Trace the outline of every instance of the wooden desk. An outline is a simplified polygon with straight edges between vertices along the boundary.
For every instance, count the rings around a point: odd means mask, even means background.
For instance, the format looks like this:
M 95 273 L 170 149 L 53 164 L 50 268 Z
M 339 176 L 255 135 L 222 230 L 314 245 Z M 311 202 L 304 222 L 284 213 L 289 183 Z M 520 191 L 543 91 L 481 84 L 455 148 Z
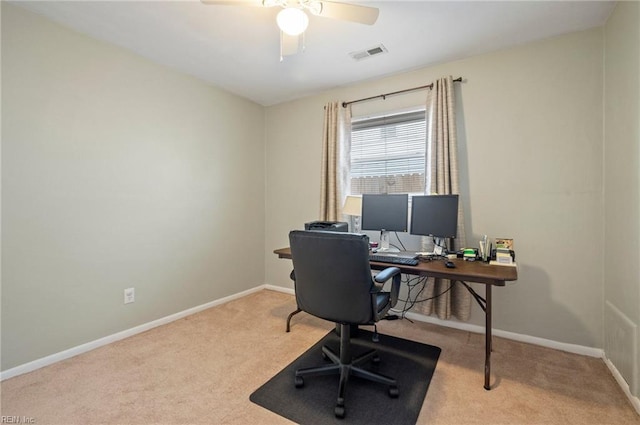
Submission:
M 462 283 L 472 294 L 475 300 L 485 313 L 485 367 L 484 388 L 490 391 L 490 365 L 492 346 L 492 286 L 505 286 L 506 282 L 517 280 L 517 268 L 513 266 L 505 266 L 491 265 L 481 262 L 471 262 L 460 259 L 451 260 L 456 264 L 456 268 L 447 268 L 443 261 L 436 260 L 430 261 L 422 261 L 416 266 L 399 265 L 379 262 L 371 262 L 371 268 L 378 270 L 392 266 L 400 268 L 402 273 L 423 276 L 454 280 Z M 485 298 L 480 297 L 466 282 L 473 282 L 485 284 Z M 289 247 L 273 250 L 280 258 L 291 259 L 291 251 Z

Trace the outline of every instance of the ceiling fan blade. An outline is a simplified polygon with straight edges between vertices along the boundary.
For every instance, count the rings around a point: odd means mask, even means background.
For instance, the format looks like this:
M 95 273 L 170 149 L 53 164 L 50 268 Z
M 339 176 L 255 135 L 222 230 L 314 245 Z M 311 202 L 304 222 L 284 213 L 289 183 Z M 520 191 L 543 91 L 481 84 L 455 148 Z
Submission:
M 348 21 L 371 25 L 375 23 L 379 15 L 379 11 L 377 8 L 352 4 L 327 1 L 321 1 L 322 7 L 317 15 L 319 16 Z

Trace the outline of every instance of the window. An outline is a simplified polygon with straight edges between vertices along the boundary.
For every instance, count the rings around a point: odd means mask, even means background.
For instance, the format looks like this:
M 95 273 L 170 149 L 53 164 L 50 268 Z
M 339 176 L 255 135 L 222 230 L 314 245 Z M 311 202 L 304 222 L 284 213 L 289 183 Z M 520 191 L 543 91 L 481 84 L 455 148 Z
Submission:
M 396 193 L 423 194 L 425 190 L 426 127 L 425 110 L 395 114 L 373 118 L 357 119 L 352 121 L 350 178 L 351 194 L 389 194 Z

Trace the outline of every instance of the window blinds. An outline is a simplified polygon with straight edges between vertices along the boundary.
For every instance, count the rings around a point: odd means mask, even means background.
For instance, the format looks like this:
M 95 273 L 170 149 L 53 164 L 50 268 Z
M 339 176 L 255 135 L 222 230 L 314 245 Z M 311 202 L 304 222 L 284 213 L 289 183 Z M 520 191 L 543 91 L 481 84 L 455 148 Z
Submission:
M 352 121 L 351 156 L 351 194 L 373 193 L 424 193 L 426 145 L 426 131 L 425 110 L 399 114 L 382 117 L 358 120 Z

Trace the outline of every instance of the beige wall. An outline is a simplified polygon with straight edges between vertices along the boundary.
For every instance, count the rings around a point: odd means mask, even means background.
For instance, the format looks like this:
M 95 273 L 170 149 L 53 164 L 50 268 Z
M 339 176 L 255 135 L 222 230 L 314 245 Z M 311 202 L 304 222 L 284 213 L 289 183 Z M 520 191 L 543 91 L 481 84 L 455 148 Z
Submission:
M 195 79 L 154 64 L 128 52 L 67 30 L 21 9 L 2 2 L 2 370 L 257 286 L 263 283 L 264 265 L 260 253 L 246 261 L 252 246 L 263 246 L 264 198 L 264 107 L 207 85 Z M 135 286 L 136 303 L 123 305 L 123 289 Z
M 605 34 L 605 94 L 604 111 L 605 133 L 604 167 L 605 195 L 604 199 L 605 211 L 604 273 L 605 291 L 605 353 L 629 385 L 632 394 L 640 396 L 640 264 L 637 259 L 640 248 L 640 47 L 640 2 L 619 2 L 607 23 Z
M 464 82 L 458 85 L 460 153 L 463 200 L 467 214 L 467 241 L 473 241 L 485 233 L 494 237 L 514 237 L 519 266 L 518 283 L 495 291 L 494 326 L 498 329 L 587 347 L 602 347 L 603 339 L 602 180 L 602 63 L 603 41 L 601 29 L 594 29 L 491 54 L 484 55 L 328 92 L 318 96 L 270 107 L 267 111 L 266 283 L 291 287 L 288 276 L 291 266 L 288 262 L 276 259 L 270 250 L 287 245 L 287 232 L 317 218 L 319 206 L 319 159 L 323 104 L 329 100 L 350 100 L 426 84 L 443 75 L 463 76 Z M 355 105 L 354 116 L 422 104 L 425 92 Z M 474 307 L 471 323 L 482 324 L 482 311 Z M 369 66 L 376 66 L 373 57 Z

